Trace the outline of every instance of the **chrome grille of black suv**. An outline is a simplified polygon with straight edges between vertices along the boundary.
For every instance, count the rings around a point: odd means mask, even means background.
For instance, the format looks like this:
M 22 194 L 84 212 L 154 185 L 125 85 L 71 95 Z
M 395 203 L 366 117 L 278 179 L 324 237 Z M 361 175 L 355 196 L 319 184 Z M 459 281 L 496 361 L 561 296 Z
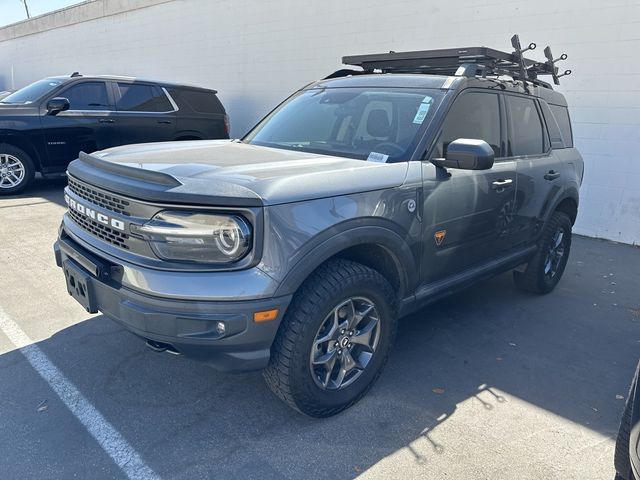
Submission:
M 127 242 L 130 237 L 126 234 L 99 223 L 87 217 L 82 215 L 69 208 L 68 212 L 73 221 L 86 231 L 102 240 L 120 248 L 128 250 L 129 248 Z
M 122 215 L 130 216 L 130 212 L 128 210 L 130 203 L 126 200 L 117 197 L 117 196 L 104 193 L 97 190 L 86 184 L 80 182 L 69 176 L 68 181 L 69 189 L 78 196 L 94 204 L 106 209 Z

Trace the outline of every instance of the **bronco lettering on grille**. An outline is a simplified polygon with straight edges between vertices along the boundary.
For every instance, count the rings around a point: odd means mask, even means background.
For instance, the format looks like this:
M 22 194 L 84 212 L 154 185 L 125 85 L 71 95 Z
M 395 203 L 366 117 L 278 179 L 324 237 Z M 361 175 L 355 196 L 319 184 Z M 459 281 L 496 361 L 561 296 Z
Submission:
M 124 222 L 101 213 L 71 198 L 66 193 L 64 196 L 65 201 L 69 208 L 100 223 L 125 232 L 125 226 Z

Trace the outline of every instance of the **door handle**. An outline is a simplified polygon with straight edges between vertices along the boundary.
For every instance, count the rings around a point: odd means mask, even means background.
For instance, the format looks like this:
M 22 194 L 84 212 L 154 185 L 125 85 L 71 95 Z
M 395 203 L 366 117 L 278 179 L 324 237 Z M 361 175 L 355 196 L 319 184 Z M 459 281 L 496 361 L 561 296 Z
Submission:
M 99 123 L 114 123 L 114 120 L 112 119 L 101 119 L 100 118 Z
M 510 179 L 502 179 L 492 182 L 492 189 L 496 190 L 501 191 L 512 184 L 514 180 Z
M 161 124 L 171 124 L 171 121 L 169 120 L 160 120 L 156 123 Z
M 544 175 L 544 179 L 551 181 L 560 177 L 560 173 L 553 170 L 551 170 Z

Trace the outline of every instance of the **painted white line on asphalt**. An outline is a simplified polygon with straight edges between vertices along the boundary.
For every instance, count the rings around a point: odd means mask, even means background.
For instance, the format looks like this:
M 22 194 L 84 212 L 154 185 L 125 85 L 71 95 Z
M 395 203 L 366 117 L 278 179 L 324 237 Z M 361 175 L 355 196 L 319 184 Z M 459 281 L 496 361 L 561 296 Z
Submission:
M 88 431 L 103 449 L 126 475 L 130 479 L 142 480 L 159 479 L 158 475 L 146 464 L 135 450 L 126 440 L 82 394 L 75 386 L 49 359 L 42 351 L 0 306 L 0 328 L 8 338 L 20 351 L 40 376 L 48 383 L 51 388 Z

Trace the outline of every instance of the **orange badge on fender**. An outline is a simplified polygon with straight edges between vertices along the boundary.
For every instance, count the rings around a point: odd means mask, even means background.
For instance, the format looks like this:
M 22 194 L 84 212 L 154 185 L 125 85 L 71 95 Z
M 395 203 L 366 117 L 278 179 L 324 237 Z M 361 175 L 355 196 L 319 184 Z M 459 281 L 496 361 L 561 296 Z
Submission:
M 441 246 L 445 238 L 446 234 L 446 230 L 443 230 L 435 232 L 434 237 L 435 241 L 437 246 Z

